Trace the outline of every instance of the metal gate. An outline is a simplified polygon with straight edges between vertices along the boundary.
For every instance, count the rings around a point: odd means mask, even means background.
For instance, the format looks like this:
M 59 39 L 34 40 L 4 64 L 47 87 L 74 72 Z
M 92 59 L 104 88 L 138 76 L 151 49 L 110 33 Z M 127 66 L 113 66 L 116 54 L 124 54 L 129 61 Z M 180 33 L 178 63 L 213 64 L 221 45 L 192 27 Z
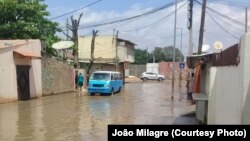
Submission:
M 26 65 L 16 65 L 17 81 L 17 88 L 18 96 L 18 100 L 26 100 L 30 99 L 30 91 L 29 76 L 29 72 L 30 66 Z

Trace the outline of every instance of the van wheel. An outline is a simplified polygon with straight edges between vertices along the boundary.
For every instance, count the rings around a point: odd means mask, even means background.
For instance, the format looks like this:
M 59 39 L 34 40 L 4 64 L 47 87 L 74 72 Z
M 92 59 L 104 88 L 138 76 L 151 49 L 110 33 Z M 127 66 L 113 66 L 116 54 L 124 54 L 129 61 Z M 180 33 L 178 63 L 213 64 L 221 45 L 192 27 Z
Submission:
M 159 78 L 158 80 L 159 82 L 163 81 L 163 78 Z
M 96 94 L 94 93 L 90 93 L 91 96 L 94 96 Z
M 143 81 L 146 82 L 147 80 L 147 78 L 143 78 Z

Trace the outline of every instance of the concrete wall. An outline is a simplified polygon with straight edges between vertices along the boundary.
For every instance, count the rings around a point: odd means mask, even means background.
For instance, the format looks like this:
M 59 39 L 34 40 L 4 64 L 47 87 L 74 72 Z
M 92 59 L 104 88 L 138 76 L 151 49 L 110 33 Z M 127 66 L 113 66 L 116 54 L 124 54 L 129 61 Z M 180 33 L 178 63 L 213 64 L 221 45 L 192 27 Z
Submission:
M 95 40 L 94 58 L 100 58 L 98 57 L 107 58 L 115 58 L 116 56 L 116 46 L 115 48 L 116 43 L 112 36 L 97 36 Z M 91 50 L 91 44 L 92 36 L 87 36 L 89 37 L 79 37 L 79 58 L 84 58 L 82 59 L 90 58 Z
M 43 95 L 48 95 L 74 91 L 75 81 L 74 82 L 75 76 L 75 71 L 72 66 L 69 65 L 56 59 L 52 59 L 44 58 L 42 60 L 42 81 L 43 85 L 42 92 L 43 90 Z
M 174 63 L 170 62 L 159 62 L 159 73 L 164 75 L 167 77 L 165 78 L 172 79 L 172 64 Z M 180 74 L 179 64 L 180 64 L 179 62 L 175 62 L 175 79 L 178 79 Z M 182 69 L 182 76 L 183 80 L 186 79 L 188 71 L 187 65 L 186 64 L 184 69 Z
M 135 50 L 134 52 L 134 47 L 133 47 L 129 44 L 125 44 L 125 42 L 121 42 L 124 44 L 119 44 L 118 48 L 118 52 L 119 62 L 126 62 L 124 61 L 129 62 L 134 62 L 134 54 Z
M 207 123 L 210 124 L 240 124 L 241 122 L 241 104 L 242 100 L 241 81 L 240 76 L 239 78 L 240 71 L 239 67 L 235 67 L 231 66 L 232 67 L 211 67 L 209 73 L 208 71 L 207 77 L 210 79 L 206 82 L 210 81 L 208 86 L 206 87 L 209 87 L 208 92 L 206 92 L 208 95 L 208 112 Z
M 116 52 L 119 59 L 119 62 L 134 62 L 134 46 L 131 45 L 126 43 L 125 41 L 121 42 L 118 43 L 118 46 L 116 50 L 116 39 L 112 36 L 97 36 L 95 40 L 94 58 L 96 59 L 100 58 L 104 60 L 107 59 L 112 59 L 113 62 L 116 57 Z M 79 60 L 85 62 L 87 61 L 88 62 L 90 57 L 91 51 L 91 44 L 92 36 L 87 36 L 89 37 L 79 37 Z
M 207 84 L 205 90 L 208 95 L 208 112 L 207 123 L 210 124 L 250 124 L 250 73 L 249 75 L 250 69 L 250 62 L 249 64 L 250 56 L 250 35 L 249 33 L 241 38 L 240 49 L 240 62 L 238 66 L 216 67 L 209 67 L 205 77 L 209 78 L 206 81 Z
M 17 86 L 16 65 L 30 65 L 31 67 L 29 71 L 30 91 L 30 98 L 39 97 L 42 95 L 41 70 L 41 59 L 32 59 L 29 57 L 22 57 L 13 55 L 13 51 L 23 50 L 26 51 L 34 53 L 32 54 L 40 55 L 41 53 L 41 44 L 39 40 L 2 40 L 1 39 L 0 44 L 3 45 L 0 49 L 0 99 L 0 103 L 3 103 L 10 102 L 18 100 Z M 7 43 L 11 46 L 5 47 L 4 46 L 5 43 Z
M 135 76 L 139 77 L 141 73 L 145 72 L 146 70 L 146 65 L 138 65 L 130 64 L 128 67 L 129 71 L 129 75 L 134 76 Z
M 147 63 L 146 66 L 146 70 L 147 72 L 151 72 L 159 74 L 159 64 L 157 63 Z
M 4 49 L 0 49 L 0 103 L 15 101 L 18 99 L 17 89 L 16 72 L 16 68 L 14 62 L 12 49 L 10 48 L 6 48 Z

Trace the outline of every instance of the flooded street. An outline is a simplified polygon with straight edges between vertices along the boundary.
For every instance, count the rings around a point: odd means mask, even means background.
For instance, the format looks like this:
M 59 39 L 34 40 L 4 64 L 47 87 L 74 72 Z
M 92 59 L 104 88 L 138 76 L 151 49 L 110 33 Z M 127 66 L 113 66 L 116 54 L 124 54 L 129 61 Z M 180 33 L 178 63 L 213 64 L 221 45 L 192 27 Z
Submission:
M 74 93 L 67 93 L 44 97 L 27 101 L 21 101 L 0 105 L 0 140 L 3 141 L 60 141 L 83 141 L 87 140 L 98 141 L 103 141 L 107 140 L 107 124 L 175 124 L 179 116 L 194 109 L 194 105 L 190 105 L 190 102 L 186 100 L 185 88 L 182 88 L 183 93 L 181 95 L 179 88 L 176 87 L 173 101 L 171 101 L 171 81 L 165 81 L 163 82 L 150 82 L 126 83 L 124 89 L 119 93 L 112 96 L 78 96 Z

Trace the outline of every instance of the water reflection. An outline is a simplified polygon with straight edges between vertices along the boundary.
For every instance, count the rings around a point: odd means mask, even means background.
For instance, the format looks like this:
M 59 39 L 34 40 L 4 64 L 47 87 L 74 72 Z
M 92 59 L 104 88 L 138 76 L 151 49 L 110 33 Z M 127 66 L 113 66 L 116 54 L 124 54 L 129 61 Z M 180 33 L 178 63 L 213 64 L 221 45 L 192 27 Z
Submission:
M 88 101 L 89 107 L 91 114 L 92 115 L 94 119 L 105 119 L 109 117 L 110 117 L 110 109 L 111 111 L 110 101 L 108 97 L 102 97 L 100 98 L 93 98 L 93 99 Z

